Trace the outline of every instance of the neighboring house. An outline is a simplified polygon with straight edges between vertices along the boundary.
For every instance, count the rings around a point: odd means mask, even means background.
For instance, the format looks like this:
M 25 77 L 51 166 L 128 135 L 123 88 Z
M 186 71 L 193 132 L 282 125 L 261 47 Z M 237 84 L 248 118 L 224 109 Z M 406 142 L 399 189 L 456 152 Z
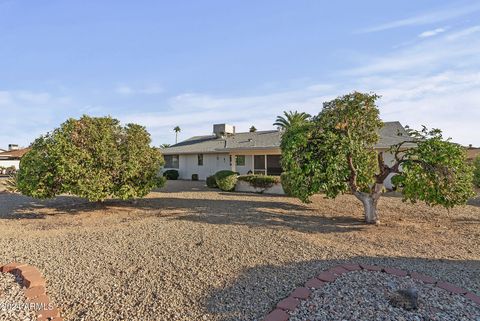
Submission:
M 474 147 L 470 146 L 466 148 L 467 154 L 467 158 L 469 161 L 473 161 L 474 159 L 480 155 L 480 148 L 476 147 Z
M 281 151 L 280 146 L 282 132 L 277 130 L 235 133 L 235 126 L 224 124 L 213 125 L 213 135 L 196 136 L 161 150 L 165 159 L 164 170 L 171 169 L 179 170 L 179 179 L 191 179 L 192 174 L 198 174 L 199 179 L 203 180 L 220 170 L 230 170 L 245 174 L 253 173 L 255 174 L 280 175 L 282 171 L 280 161 Z M 403 126 L 398 122 L 385 122 L 379 133 L 380 139 L 376 147 L 379 151 L 387 151 L 390 147 L 407 139 L 408 135 Z M 393 156 L 386 153 L 385 162 L 393 161 Z M 387 182 L 387 188 L 391 187 Z
M 19 168 L 20 160 L 23 156 L 25 153 L 29 151 L 29 148 L 25 148 L 21 149 L 16 145 L 11 144 L 10 146 L 9 144 L 9 150 L 7 151 L 0 152 L 0 168 L 8 168 L 13 166 L 17 171 Z

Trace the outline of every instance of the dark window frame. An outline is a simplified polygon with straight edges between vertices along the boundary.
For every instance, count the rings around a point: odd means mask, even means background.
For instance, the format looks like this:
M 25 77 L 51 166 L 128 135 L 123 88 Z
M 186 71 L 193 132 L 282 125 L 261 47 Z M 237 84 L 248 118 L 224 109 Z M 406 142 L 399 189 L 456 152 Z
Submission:
M 236 155 L 236 166 L 246 166 L 246 155 Z M 239 159 L 243 159 L 243 163 L 239 163 Z
M 199 166 L 203 166 L 204 164 L 204 154 L 197 154 L 197 165 Z
M 164 168 L 173 168 L 178 169 L 179 167 L 179 155 L 177 154 L 173 154 L 175 155 L 164 155 L 165 165 L 164 163 Z M 173 160 L 176 159 L 176 161 Z

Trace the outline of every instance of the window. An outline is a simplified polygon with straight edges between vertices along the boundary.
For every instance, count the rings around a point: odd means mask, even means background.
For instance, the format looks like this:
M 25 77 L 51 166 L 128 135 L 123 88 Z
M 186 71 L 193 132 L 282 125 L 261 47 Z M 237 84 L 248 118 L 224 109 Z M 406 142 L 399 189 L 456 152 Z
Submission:
M 198 166 L 203 166 L 203 154 L 198 154 L 197 156 L 198 162 Z
M 281 155 L 267 155 L 267 171 L 268 175 L 280 176 L 282 172 L 283 172 L 281 164 Z
M 265 160 L 266 155 L 255 155 L 254 158 L 254 174 L 265 175 L 266 175 Z
M 239 166 L 245 166 L 245 155 L 237 155 L 236 158 L 236 165 Z
M 179 155 L 164 155 L 164 157 L 165 163 L 164 168 L 179 168 Z

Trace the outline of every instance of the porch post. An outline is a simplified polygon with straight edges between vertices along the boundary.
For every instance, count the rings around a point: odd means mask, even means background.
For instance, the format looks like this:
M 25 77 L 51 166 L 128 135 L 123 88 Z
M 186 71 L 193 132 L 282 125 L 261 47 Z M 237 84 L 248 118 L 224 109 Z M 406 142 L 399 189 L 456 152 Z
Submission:
M 236 172 L 236 156 L 235 154 L 231 154 L 231 170 L 234 172 Z
M 254 154 L 250 155 L 252 156 L 252 163 L 251 168 L 252 174 L 256 174 L 254 173 L 255 167 L 254 161 L 256 159 L 254 158 L 255 156 Z
M 265 175 L 268 175 L 267 166 L 267 156 L 266 154 L 264 158 L 265 166 Z

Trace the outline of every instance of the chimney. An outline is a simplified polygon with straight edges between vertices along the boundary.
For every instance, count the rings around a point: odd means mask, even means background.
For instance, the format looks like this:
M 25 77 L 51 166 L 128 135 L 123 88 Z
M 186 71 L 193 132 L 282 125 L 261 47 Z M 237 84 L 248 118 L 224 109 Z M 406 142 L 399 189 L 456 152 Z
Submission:
M 19 148 L 18 144 L 9 144 L 8 146 L 8 150 L 11 151 L 18 150 Z
M 228 135 L 232 135 L 235 134 L 235 126 L 234 126 L 227 124 L 214 124 L 213 127 L 213 133 L 215 134 L 217 138 L 224 137 Z

